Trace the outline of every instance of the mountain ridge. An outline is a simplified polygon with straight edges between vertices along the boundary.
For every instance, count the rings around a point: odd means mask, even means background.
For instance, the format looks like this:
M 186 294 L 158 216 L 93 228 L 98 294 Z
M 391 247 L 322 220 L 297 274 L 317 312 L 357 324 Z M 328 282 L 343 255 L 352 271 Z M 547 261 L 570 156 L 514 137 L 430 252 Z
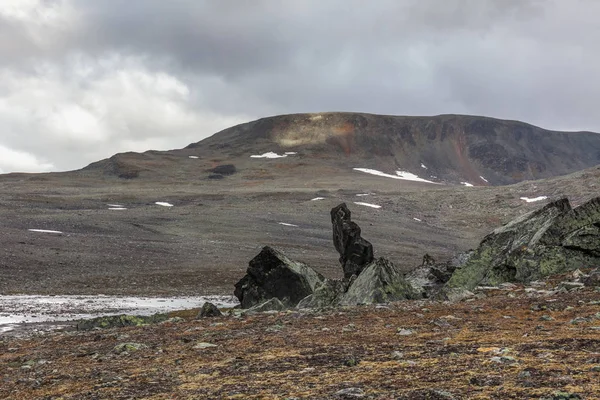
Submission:
M 600 134 L 588 131 L 566 132 L 545 129 L 523 122 L 484 117 L 449 114 L 429 117 L 391 116 L 361 113 L 337 112 L 331 113 L 291 114 L 267 117 L 228 128 L 198 142 L 192 143 L 182 149 L 166 151 L 150 151 L 143 153 L 121 153 L 89 165 L 83 171 L 102 169 L 105 174 L 132 179 L 143 175 L 144 169 L 152 170 L 152 163 L 160 163 L 160 169 L 177 168 L 176 158 L 186 155 L 203 159 L 213 159 L 215 164 L 225 162 L 249 169 L 256 167 L 256 161 L 250 162 L 249 157 L 270 152 L 279 153 L 291 152 L 299 155 L 303 162 L 345 168 L 364 167 L 382 171 L 389 174 L 399 170 L 410 172 L 432 181 L 459 184 L 464 181 L 474 185 L 506 185 L 528 180 L 542 179 L 563 175 L 600 164 Z

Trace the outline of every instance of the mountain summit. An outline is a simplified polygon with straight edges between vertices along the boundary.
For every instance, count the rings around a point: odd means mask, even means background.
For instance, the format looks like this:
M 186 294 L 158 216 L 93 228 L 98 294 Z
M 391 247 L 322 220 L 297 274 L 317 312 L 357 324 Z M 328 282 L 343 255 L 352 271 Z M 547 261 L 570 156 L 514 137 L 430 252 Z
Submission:
M 228 128 L 183 149 L 166 152 L 125 153 L 92 165 L 87 169 L 102 169 L 106 173 L 124 178 L 143 176 L 145 171 L 170 175 L 169 169 L 187 168 L 176 159 L 186 155 L 235 165 L 248 173 L 262 168 L 255 158 L 283 158 L 289 154 L 288 168 L 292 168 L 292 158 L 300 165 L 345 169 L 360 168 L 392 175 L 401 171 L 432 182 L 474 185 L 502 185 L 563 175 L 600 164 L 600 134 L 591 132 L 563 132 L 547 130 L 521 122 L 474 116 L 446 115 L 426 117 L 390 116 L 356 113 L 329 113 L 284 115 L 265 118 Z

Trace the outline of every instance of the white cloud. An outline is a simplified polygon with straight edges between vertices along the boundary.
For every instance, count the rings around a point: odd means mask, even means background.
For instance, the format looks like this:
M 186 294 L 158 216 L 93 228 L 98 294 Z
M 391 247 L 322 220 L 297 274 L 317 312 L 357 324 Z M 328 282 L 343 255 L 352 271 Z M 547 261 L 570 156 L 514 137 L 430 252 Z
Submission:
M 11 172 L 45 172 L 54 169 L 54 166 L 50 163 L 40 160 L 33 155 L 25 152 L 15 150 L 5 147 L 0 144 L 0 173 Z
M 112 54 L 99 60 L 79 54 L 70 56 L 64 64 L 42 63 L 31 72 L 22 72 L 6 68 L 0 70 L 0 121 L 1 125 L 0 145 L 20 150 L 14 154 L 39 153 L 45 149 L 56 159 L 56 169 L 74 169 L 121 151 L 141 151 L 151 149 L 164 149 L 187 145 L 226 127 L 245 121 L 250 117 L 244 117 L 220 115 L 203 109 L 195 110 L 190 88 L 178 78 L 165 72 L 152 70 L 144 66 L 143 59 Z M 13 157 L 11 162 L 5 161 L 3 169 L 11 171 L 21 165 Z M 30 159 L 26 164 L 32 164 Z

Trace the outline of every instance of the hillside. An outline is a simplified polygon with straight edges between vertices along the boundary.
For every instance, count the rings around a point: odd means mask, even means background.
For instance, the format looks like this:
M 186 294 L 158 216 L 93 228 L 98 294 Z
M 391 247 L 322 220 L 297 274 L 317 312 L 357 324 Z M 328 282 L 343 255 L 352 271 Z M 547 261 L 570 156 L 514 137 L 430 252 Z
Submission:
M 286 115 L 265 118 L 223 130 L 204 140 L 191 144 L 184 149 L 165 152 L 130 153 L 120 154 L 89 166 L 84 170 L 101 171 L 110 176 L 130 178 L 155 176 L 180 177 L 183 170 L 189 173 L 201 173 L 201 169 L 190 169 L 189 163 L 183 162 L 186 156 L 199 157 L 196 165 L 206 171 L 220 163 L 233 164 L 248 177 L 258 175 L 260 163 L 250 158 L 271 152 L 281 156 L 291 153 L 284 162 L 287 167 L 326 168 L 343 171 L 354 168 L 368 168 L 391 174 L 401 170 L 435 182 L 458 184 L 464 182 L 474 185 L 502 185 L 563 175 L 600 164 L 600 134 L 589 132 L 561 132 L 545 130 L 525 123 L 482 117 L 454 115 L 443 115 L 432 117 L 389 116 L 351 113 L 323 113 Z

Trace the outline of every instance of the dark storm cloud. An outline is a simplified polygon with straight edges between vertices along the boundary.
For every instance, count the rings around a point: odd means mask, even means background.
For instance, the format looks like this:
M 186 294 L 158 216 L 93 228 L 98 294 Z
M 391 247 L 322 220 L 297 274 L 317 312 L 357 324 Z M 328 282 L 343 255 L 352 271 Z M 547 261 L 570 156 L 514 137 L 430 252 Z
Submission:
M 0 122 L 6 131 L 0 138 L 0 152 L 26 153 L 46 168 L 73 168 L 121 150 L 180 147 L 234 123 L 271 114 L 336 110 L 396 114 L 469 113 L 524 120 L 547 128 L 600 130 L 600 120 L 593 105 L 600 103 L 599 58 L 596 49 L 600 36 L 595 17 L 600 11 L 600 3 L 590 0 L 373 0 L 320 1 L 264 0 L 172 1 L 154 0 L 5 0 L 9 7 L 0 5 Z

